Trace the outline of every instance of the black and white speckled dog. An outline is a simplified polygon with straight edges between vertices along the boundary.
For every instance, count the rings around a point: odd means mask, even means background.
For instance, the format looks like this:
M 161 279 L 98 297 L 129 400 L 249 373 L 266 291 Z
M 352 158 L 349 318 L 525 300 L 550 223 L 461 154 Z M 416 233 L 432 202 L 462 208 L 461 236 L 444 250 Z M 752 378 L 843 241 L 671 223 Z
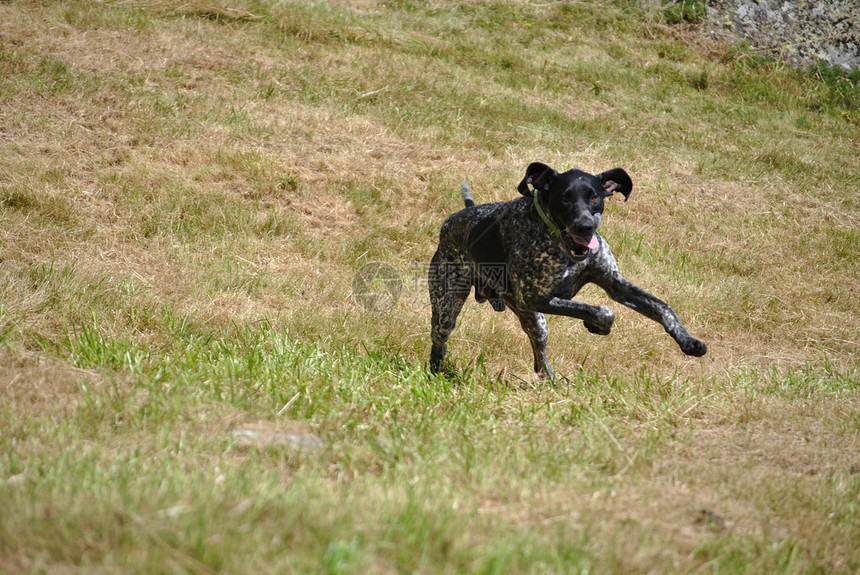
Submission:
M 534 369 L 541 376 L 554 377 L 546 359 L 547 324 L 543 314 L 548 313 L 582 319 L 589 332 L 604 335 L 610 333 L 615 314 L 608 308 L 571 300 L 586 283 L 594 283 L 606 291 L 611 298 L 660 323 L 677 342 L 685 354 L 702 357 L 707 351 L 706 345 L 689 334 L 674 311 L 664 302 L 623 278 L 607 243 L 596 233 L 602 219 L 605 198 L 617 191 L 624 195 L 626 201 L 632 190 L 632 181 L 624 169 L 616 168 L 595 176 L 575 169 L 561 174 L 541 163 L 531 163 L 517 189 L 524 197 L 510 201 L 475 205 L 465 182 L 462 191 L 466 208 L 450 216 L 442 225 L 439 244 L 428 272 L 432 316 L 430 369 L 437 374 L 443 367 L 448 339 L 456 324 L 456 319 L 473 286 L 478 302 L 490 301 L 497 312 L 509 308 L 516 314 L 531 343 L 534 356 Z

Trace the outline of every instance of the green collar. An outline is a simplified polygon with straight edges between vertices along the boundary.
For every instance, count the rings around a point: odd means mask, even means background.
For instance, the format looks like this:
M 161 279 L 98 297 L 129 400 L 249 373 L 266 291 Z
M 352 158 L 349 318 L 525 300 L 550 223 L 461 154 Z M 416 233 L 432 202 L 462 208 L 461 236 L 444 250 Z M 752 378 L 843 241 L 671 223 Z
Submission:
M 556 235 L 560 238 L 562 238 L 561 230 L 559 228 L 548 216 L 544 211 L 540 205 L 538 198 L 538 190 L 534 188 L 533 197 L 533 203 L 536 210 L 539 216 L 543 221 L 550 229 L 551 232 Z

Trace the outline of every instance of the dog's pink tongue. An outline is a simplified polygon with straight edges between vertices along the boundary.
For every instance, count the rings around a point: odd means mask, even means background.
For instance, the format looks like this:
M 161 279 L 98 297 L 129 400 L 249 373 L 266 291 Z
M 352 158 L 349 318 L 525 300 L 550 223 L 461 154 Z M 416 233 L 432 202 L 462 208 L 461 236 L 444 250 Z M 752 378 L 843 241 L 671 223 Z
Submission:
M 587 245 L 588 249 L 596 249 L 599 247 L 599 243 L 598 239 L 596 235 L 592 235 Z

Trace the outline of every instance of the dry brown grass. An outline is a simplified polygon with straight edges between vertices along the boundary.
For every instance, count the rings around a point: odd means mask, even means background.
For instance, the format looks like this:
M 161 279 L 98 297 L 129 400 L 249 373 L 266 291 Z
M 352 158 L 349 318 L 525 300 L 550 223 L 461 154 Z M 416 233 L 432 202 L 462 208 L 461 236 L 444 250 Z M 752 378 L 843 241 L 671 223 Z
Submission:
M 556 571 L 574 565 L 606 572 L 849 572 L 857 569 L 860 402 L 857 388 L 860 292 L 856 158 L 860 133 L 807 77 L 770 64 L 757 71 L 742 53 L 664 27 L 652 13 L 637 21 L 614 4 L 442 3 L 417 8 L 369 1 L 306 5 L 202 1 L 0 3 L 0 488 L 22 520 L 1 519 L 0 566 L 15 572 L 182 570 L 240 572 L 246 543 L 260 572 L 371 570 L 377 572 L 493 571 Z M 654 323 L 610 302 L 618 318 L 612 335 L 597 339 L 573 321 L 550 317 L 549 361 L 566 379 L 554 385 L 533 380 L 528 344 L 515 319 L 470 302 L 451 341 L 452 356 L 467 374 L 459 384 L 425 380 L 411 369 L 427 360 L 429 308 L 420 266 L 432 256 L 440 222 L 460 206 L 459 181 L 468 179 L 479 202 L 511 199 L 525 165 L 535 161 L 596 171 L 623 165 L 637 186 L 628 203 L 610 202 L 602 228 L 627 277 L 669 301 L 710 352 L 701 360 L 685 358 Z M 405 292 L 390 314 L 366 313 L 351 296 L 353 274 L 375 260 L 402 272 Z M 243 426 L 266 431 L 321 434 L 330 448 L 307 457 L 276 447 L 235 448 L 228 432 Z M 290 333 L 291 345 L 249 358 L 268 343 L 246 335 L 258 329 Z M 238 375 L 262 362 L 268 383 Z M 600 290 L 587 288 L 583 300 L 608 303 Z M 566 25 L 536 33 L 530 26 L 559 20 Z M 266 365 L 295 352 L 295 367 Z M 103 348 L 116 354 L 87 359 Z M 194 539 L 208 521 L 213 531 Z

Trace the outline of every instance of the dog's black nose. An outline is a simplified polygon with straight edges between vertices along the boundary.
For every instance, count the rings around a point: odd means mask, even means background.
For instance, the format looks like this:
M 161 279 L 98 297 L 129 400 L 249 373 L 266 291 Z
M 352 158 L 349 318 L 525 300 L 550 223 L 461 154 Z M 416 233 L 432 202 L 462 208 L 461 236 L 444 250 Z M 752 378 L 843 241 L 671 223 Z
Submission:
M 575 235 L 583 237 L 590 237 L 597 229 L 592 217 L 580 217 L 573 222 L 570 227 L 569 230 Z

